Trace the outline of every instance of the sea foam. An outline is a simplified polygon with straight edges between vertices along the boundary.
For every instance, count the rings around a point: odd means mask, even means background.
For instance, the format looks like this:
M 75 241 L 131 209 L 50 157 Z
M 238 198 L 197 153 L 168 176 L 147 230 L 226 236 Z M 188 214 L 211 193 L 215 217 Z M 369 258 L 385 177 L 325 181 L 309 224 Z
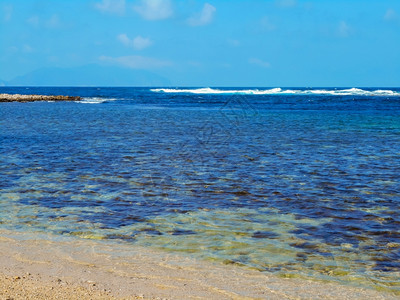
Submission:
M 93 97 L 85 97 L 80 100 L 82 101 L 76 101 L 77 103 L 90 104 L 98 104 L 107 102 L 112 101 L 119 100 L 116 98 L 111 98 Z
M 284 94 L 291 95 L 321 95 L 344 96 L 352 96 L 350 95 L 359 96 L 400 96 L 400 92 L 391 90 L 376 90 L 372 91 L 355 88 L 336 90 L 338 89 L 289 89 L 275 88 L 263 90 L 257 89 L 235 89 L 231 90 L 207 88 L 183 89 L 160 88 L 156 89 L 151 89 L 152 92 L 175 93 L 207 94 L 232 94 L 255 95 L 280 95 Z

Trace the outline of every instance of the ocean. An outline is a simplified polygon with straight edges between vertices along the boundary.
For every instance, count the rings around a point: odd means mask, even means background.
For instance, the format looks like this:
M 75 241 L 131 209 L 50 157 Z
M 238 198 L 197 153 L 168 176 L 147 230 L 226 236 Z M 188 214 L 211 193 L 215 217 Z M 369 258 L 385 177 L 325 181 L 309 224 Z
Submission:
M 295 277 L 329 281 L 400 292 L 400 88 L 168 88 L 0 87 L 0 93 L 8 93 L 82 96 L 82 102 L 0 103 L 0 228 L 22 232 L 40 232 L 62 237 L 103 240 L 152 248 L 273 273 L 282 277 Z

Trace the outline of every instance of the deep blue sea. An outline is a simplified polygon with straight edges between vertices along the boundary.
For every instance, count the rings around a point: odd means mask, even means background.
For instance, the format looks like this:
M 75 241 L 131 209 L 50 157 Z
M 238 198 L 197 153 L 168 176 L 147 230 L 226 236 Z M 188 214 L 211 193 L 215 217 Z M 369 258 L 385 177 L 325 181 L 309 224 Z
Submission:
M 400 88 L 317 88 L 84 88 L 0 87 L 0 93 L 76 95 L 84 97 L 82 102 L 0 103 L 0 228 L 81 238 L 107 240 L 183 253 L 199 258 L 240 265 L 283 276 L 329 280 L 400 292 Z

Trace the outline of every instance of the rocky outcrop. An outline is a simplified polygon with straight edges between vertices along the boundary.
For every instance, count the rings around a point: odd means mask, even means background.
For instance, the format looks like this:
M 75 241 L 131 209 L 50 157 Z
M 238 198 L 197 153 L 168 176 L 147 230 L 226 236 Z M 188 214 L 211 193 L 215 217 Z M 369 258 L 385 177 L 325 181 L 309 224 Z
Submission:
M 77 96 L 73 96 L 51 95 L 30 95 L 10 94 L 0 94 L 0 102 L 24 102 L 45 101 L 80 101 L 81 97 Z

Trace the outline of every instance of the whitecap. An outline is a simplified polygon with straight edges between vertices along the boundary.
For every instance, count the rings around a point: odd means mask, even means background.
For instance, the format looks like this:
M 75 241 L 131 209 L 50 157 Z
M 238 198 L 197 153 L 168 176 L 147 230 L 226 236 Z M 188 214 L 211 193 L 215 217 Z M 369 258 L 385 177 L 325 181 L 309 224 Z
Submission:
M 283 94 L 304 95 L 321 95 L 344 96 L 352 96 L 350 95 L 359 96 L 400 96 L 400 92 L 389 90 L 380 90 L 370 91 L 357 88 L 352 88 L 339 90 L 335 89 L 291 89 L 273 88 L 264 90 L 256 89 L 237 89 L 233 90 L 223 89 L 215 89 L 207 87 L 207 88 L 184 89 L 172 88 L 163 88 L 151 89 L 152 92 L 175 93 L 207 94 L 231 94 L 254 95 L 279 95 Z
M 81 101 L 76 101 L 76 103 L 91 104 L 99 104 L 111 101 L 119 100 L 116 98 L 112 98 L 94 97 L 85 97 L 80 100 Z

